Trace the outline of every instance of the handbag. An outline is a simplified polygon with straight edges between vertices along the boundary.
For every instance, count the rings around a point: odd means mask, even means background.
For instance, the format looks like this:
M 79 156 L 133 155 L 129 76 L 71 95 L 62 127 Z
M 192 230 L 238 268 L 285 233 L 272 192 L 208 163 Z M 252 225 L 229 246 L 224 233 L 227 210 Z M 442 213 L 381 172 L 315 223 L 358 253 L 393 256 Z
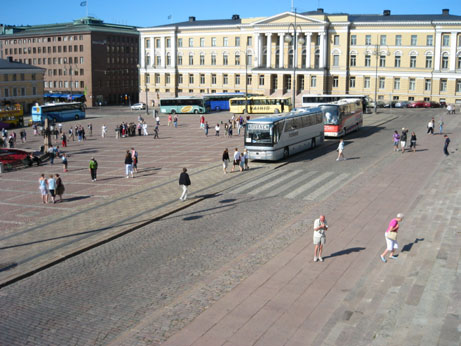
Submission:
M 386 236 L 389 239 L 394 241 L 397 240 L 397 232 L 388 232 Z

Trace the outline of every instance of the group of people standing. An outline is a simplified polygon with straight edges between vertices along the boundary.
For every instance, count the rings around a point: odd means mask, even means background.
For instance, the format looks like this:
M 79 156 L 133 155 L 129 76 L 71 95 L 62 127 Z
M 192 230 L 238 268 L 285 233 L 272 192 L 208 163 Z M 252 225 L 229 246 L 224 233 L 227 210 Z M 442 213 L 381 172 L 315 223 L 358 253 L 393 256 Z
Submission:
M 49 203 L 49 197 L 51 197 L 51 203 L 56 203 L 56 196 L 59 196 L 59 201 L 62 202 L 62 195 L 64 194 L 65 188 L 61 178 L 59 174 L 49 175 L 48 180 L 45 175 L 46 174 L 42 174 L 38 180 L 40 193 L 41 193 L 42 201 L 44 204 Z
M 393 141 L 394 151 L 399 152 L 397 151 L 402 151 L 402 155 L 404 153 L 407 145 L 408 138 L 408 134 L 409 130 L 403 127 L 400 135 L 396 129 L 394 132 L 393 137 Z M 410 145 L 409 150 L 416 151 L 416 143 L 417 139 L 416 135 L 414 131 L 412 131 L 410 137 Z

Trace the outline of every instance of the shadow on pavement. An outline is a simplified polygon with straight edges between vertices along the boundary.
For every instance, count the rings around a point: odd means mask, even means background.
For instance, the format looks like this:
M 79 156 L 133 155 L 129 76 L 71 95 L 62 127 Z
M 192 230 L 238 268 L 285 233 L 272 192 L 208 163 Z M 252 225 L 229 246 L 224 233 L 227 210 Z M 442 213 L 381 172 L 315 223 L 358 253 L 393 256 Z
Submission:
M 351 248 L 343 250 L 333 253 L 328 256 L 324 256 L 323 258 L 329 258 L 338 256 L 347 255 L 354 252 L 359 252 L 366 249 L 363 247 L 353 247 L 355 248 Z
M 401 252 L 409 252 L 414 244 L 418 243 L 419 242 L 424 241 L 424 238 L 416 238 L 414 242 L 409 243 L 403 246 Z
M 92 196 L 86 195 L 84 196 L 78 196 L 64 199 L 60 202 L 58 203 L 65 202 L 72 202 L 76 201 L 90 198 Z

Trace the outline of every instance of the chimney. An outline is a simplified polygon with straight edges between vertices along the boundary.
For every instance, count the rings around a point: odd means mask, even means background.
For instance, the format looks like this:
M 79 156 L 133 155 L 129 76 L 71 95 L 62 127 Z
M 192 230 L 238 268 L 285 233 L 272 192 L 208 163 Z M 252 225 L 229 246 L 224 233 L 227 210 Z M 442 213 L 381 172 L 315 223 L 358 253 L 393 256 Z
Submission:
M 317 12 L 320 13 L 324 13 L 324 9 L 322 8 L 317 8 Z
M 238 14 L 234 14 L 233 16 L 232 14 L 232 20 L 239 20 L 240 18 Z
M 449 9 L 442 9 L 442 15 L 449 15 Z
M 383 12 L 383 16 L 390 16 L 391 12 L 390 10 L 384 10 Z
M 195 22 L 196 21 L 196 17 L 194 16 L 190 16 L 189 18 L 189 22 Z

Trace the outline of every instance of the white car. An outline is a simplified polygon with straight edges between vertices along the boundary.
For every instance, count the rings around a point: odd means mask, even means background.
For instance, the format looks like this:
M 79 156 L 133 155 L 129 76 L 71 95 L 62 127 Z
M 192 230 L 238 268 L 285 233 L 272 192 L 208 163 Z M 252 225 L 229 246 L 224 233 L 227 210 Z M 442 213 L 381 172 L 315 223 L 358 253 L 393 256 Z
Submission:
M 131 110 L 144 110 L 146 107 L 147 106 L 143 103 L 136 103 L 131 106 Z

